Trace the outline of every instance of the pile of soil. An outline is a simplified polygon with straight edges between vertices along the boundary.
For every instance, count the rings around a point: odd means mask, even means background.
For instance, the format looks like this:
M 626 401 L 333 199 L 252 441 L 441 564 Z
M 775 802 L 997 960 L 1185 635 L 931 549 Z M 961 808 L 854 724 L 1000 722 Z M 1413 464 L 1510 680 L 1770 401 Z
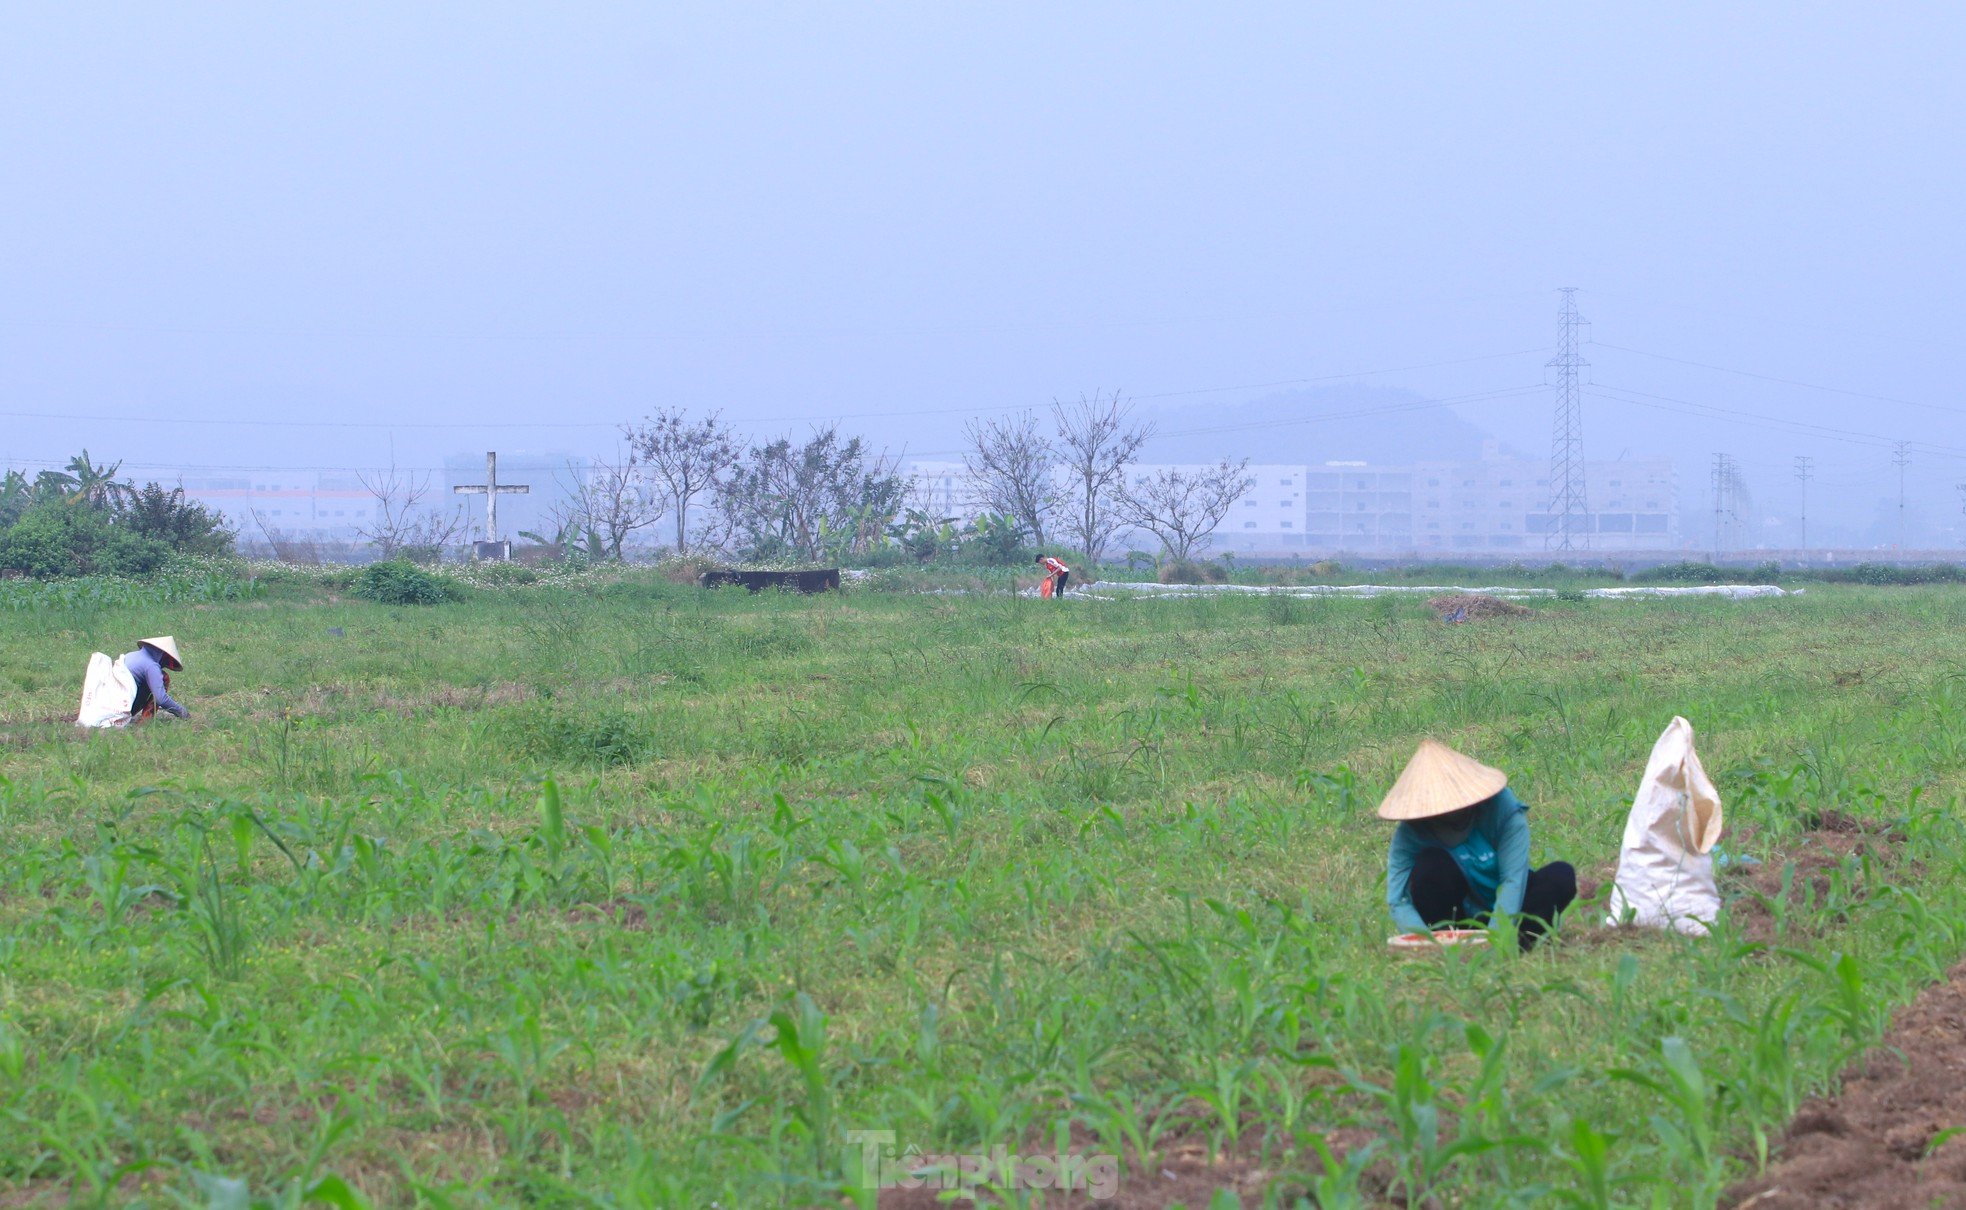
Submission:
M 1476 593 L 1453 593 L 1430 598 L 1427 603 L 1438 618 L 1444 621 L 1472 621 L 1498 617 L 1530 615 L 1533 611 L 1527 607 L 1486 594 Z
M 1929 988 L 1895 1016 L 1891 1031 L 1856 1069 L 1847 1073 L 1839 1094 L 1807 1101 L 1786 1130 L 1779 1157 L 1765 1172 L 1730 1189 L 1727 1204 L 1739 1210 L 1802 1210 L 1825 1207 L 1918 1207 L 1966 1205 L 1966 1136 L 1950 1137 L 1926 1154 L 1936 1136 L 1966 1122 L 1966 970 L 1964 964 L 1951 972 L 1948 982 Z

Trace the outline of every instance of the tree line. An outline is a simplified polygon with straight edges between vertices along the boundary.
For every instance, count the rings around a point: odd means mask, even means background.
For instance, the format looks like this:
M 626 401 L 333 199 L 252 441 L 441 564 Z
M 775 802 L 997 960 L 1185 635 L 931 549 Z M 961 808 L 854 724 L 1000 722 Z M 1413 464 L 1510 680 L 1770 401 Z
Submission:
M 1053 401 L 1048 410 L 970 421 L 963 434 L 964 499 L 952 512 L 903 472 L 895 458 L 833 424 L 816 425 L 805 435 L 745 440 L 719 414 L 667 407 L 623 427 L 617 452 L 568 469 L 543 525 L 518 536 L 589 560 L 619 560 L 635 545 L 766 562 L 845 562 L 881 558 L 1014 563 L 1044 549 L 1102 564 L 1118 534 L 1135 530 L 1154 535 L 1166 560 L 1188 560 L 1203 552 L 1234 501 L 1249 490 L 1248 461 L 1142 471 L 1138 455 L 1155 432 L 1116 391 Z M 42 575 L 148 572 L 177 554 L 228 553 L 237 536 L 222 518 L 155 482 L 139 487 L 82 453 L 61 470 L 8 473 L 0 489 L 0 566 Z M 462 541 L 467 529 L 464 511 L 433 499 L 430 478 L 392 468 L 360 476 L 374 505 L 355 527 L 363 542 L 384 557 L 436 558 Z M 279 557 L 307 559 L 308 540 L 281 531 L 255 511 L 250 517 Z
M 1154 535 L 1167 559 L 1186 560 L 1204 551 L 1231 505 L 1249 490 L 1248 461 L 1137 473 L 1140 450 L 1155 434 L 1117 391 L 1053 402 L 1043 419 L 1031 410 L 1008 418 L 972 421 L 964 430 L 964 490 L 970 507 L 948 516 L 900 470 L 894 459 L 832 425 L 817 426 L 802 440 L 784 436 L 748 444 L 714 412 L 695 417 L 681 408 L 664 409 L 624 428 L 622 453 L 596 462 L 558 508 L 554 537 L 563 543 L 571 537 L 595 554 L 618 558 L 629 535 L 668 519 L 677 552 L 714 551 L 760 560 L 838 561 L 890 550 L 924 561 L 957 552 L 988 561 L 1011 562 L 1035 548 L 1060 548 L 1096 565 L 1104 561 L 1117 534 L 1137 529 Z
M 96 574 L 145 575 L 163 568 L 175 556 L 217 555 L 232 552 L 236 535 L 221 517 L 186 499 L 182 488 L 167 488 L 154 481 L 139 486 L 119 474 L 122 463 L 98 464 L 85 449 L 61 469 L 44 470 L 31 477 L 24 471 L 8 470 L 0 480 L 0 569 L 44 578 Z

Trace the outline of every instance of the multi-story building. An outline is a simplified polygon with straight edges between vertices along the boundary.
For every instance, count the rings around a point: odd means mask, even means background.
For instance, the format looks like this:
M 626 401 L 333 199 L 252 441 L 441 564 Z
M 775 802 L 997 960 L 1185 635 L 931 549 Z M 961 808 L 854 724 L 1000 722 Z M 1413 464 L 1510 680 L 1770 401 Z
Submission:
M 376 501 L 355 476 L 292 471 L 261 471 L 222 475 L 186 475 L 181 481 L 188 499 L 222 515 L 247 540 L 261 539 L 265 530 L 323 540 L 353 540 L 372 520 Z
M 1357 461 L 1331 461 L 1320 465 L 1252 464 L 1247 471 L 1253 485 L 1230 509 L 1214 535 L 1213 548 L 1257 555 L 1414 554 L 1458 555 L 1542 551 L 1552 528 L 1548 464 L 1507 456 L 1491 441 L 1478 459 L 1379 466 Z M 1676 477 L 1669 459 L 1596 461 L 1587 465 L 1589 548 L 1608 551 L 1667 550 L 1681 546 Z M 942 515 L 968 519 L 980 512 L 961 463 L 915 463 L 918 496 Z M 1165 467 L 1141 464 L 1129 471 L 1137 482 Z

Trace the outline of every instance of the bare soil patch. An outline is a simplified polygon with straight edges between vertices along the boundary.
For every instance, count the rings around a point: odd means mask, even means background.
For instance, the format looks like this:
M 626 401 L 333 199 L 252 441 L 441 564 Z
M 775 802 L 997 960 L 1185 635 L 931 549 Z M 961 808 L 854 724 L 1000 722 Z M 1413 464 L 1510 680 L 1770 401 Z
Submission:
M 1859 819 L 1831 809 L 1822 813 L 1815 828 L 1803 834 L 1799 840 L 1752 866 L 1734 866 L 1722 871 L 1725 911 L 1746 941 L 1773 945 L 1781 931 L 1774 910 L 1784 897 L 1783 882 L 1788 881 L 1787 898 L 1792 906 L 1806 902 L 1828 906 L 1834 893 L 1837 874 L 1850 868 L 1851 860 L 1867 857 L 1882 865 L 1896 865 L 1901 837 L 1887 824 Z M 1864 895 L 1861 885 L 1845 884 L 1852 903 Z
M 1947 982 L 1927 989 L 1897 1014 L 1883 1042 L 1846 1075 L 1839 1094 L 1807 1101 L 1786 1130 L 1778 1158 L 1763 1174 L 1730 1189 L 1727 1204 L 1739 1210 L 1799 1210 L 1834 1207 L 1911 1208 L 1966 1206 L 1966 1135 L 1940 1139 L 1941 1133 L 1966 1124 L 1966 988 L 1966 964 L 1953 969 Z
M 1533 611 L 1527 607 L 1486 594 L 1474 593 L 1453 593 L 1430 598 L 1427 603 L 1439 619 L 1445 621 L 1470 621 L 1494 618 L 1531 615 Z

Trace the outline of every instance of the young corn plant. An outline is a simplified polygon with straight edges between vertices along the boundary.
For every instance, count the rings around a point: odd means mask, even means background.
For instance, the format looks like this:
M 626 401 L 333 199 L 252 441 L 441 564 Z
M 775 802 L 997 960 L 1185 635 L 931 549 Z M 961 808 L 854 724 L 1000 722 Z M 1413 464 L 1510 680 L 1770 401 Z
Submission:
M 1716 1206 L 1725 1182 L 1725 1153 L 1720 1149 L 1721 1103 L 1727 1094 L 1710 1083 L 1685 1039 L 1671 1035 L 1661 1040 L 1658 1063 L 1651 1072 L 1622 1067 L 1611 1072 L 1610 1077 L 1646 1088 L 1663 1098 L 1668 1113 L 1654 1114 L 1649 1120 L 1672 1167 L 1691 1181 L 1685 1188 L 1691 1206 L 1706 1207 Z

